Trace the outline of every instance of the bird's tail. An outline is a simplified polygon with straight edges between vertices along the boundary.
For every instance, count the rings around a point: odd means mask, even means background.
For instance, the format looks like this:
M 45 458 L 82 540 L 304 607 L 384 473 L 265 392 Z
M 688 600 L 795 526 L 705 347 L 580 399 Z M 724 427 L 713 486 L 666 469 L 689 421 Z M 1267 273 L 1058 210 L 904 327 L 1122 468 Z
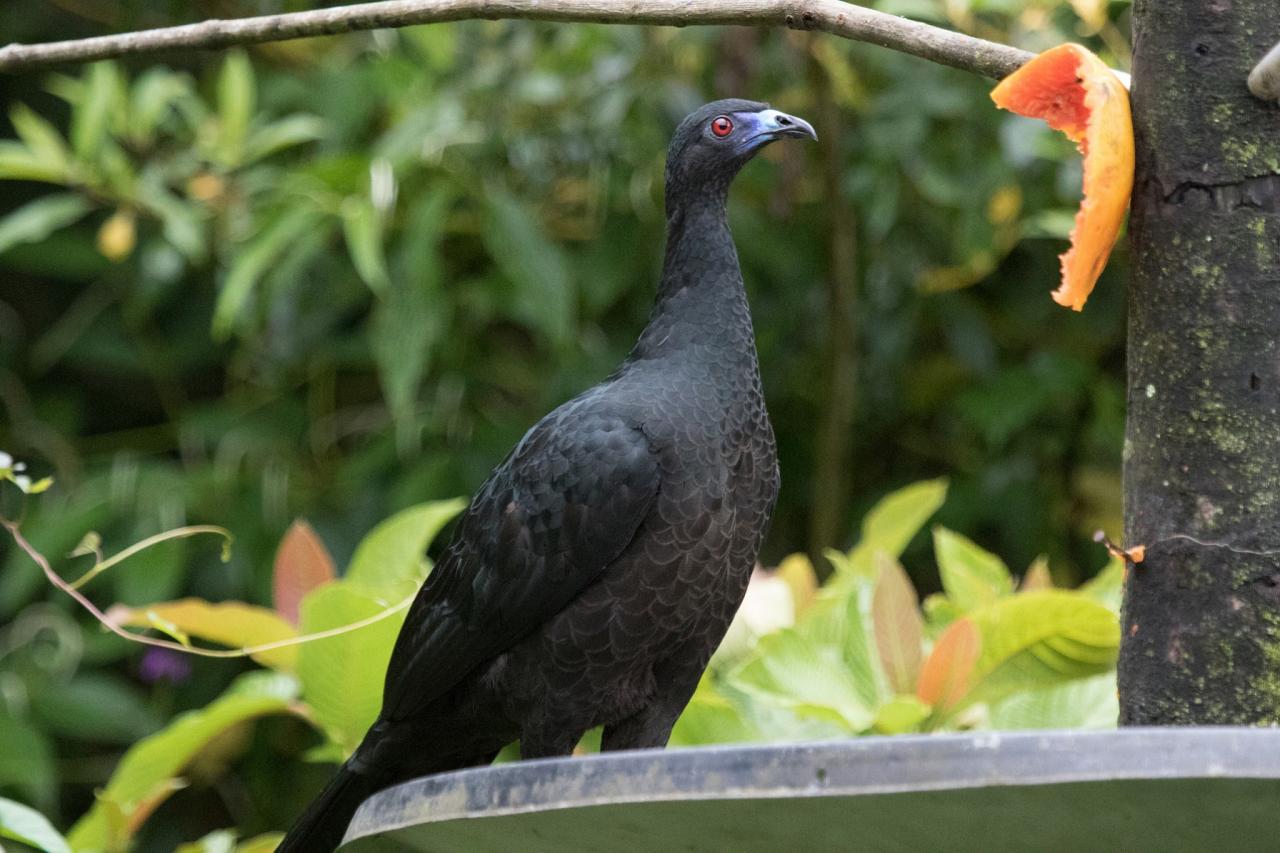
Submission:
M 331 853 L 337 849 L 357 808 L 376 788 L 368 777 L 351 769 L 349 763 L 343 765 L 317 798 L 312 802 L 276 848 L 276 853 Z

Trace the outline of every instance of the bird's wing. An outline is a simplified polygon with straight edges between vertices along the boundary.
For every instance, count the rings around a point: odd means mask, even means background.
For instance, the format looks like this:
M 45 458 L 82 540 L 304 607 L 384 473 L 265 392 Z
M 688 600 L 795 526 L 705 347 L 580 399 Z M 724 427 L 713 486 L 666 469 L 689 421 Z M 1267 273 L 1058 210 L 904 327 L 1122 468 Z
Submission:
M 412 715 L 446 692 L 479 663 L 506 650 L 565 607 L 624 551 L 637 533 L 659 489 L 660 463 L 645 434 L 621 417 L 583 401 L 573 401 L 534 426 L 478 492 L 463 515 L 451 543 L 412 604 L 390 660 L 384 692 L 383 719 L 394 720 Z

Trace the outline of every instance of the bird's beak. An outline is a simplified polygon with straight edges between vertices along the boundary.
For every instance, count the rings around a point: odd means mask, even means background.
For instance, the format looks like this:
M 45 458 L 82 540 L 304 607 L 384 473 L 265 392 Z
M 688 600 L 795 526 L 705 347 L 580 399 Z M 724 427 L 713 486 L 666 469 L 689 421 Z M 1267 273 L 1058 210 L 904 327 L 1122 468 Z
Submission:
M 806 121 L 798 117 L 783 113 L 777 110 L 769 109 L 759 113 L 762 135 L 770 139 L 776 139 L 793 137 L 798 138 L 809 138 L 816 141 L 817 135 L 813 127 Z

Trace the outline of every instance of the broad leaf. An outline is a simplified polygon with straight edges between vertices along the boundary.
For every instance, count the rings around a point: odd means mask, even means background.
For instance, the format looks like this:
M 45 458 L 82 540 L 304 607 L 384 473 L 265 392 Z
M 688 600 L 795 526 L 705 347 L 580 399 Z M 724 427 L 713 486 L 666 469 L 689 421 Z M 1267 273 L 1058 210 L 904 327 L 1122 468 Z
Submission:
M 879 708 L 873 726 L 876 731 L 883 734 L 900 734 L 917 731 L 932 712 L 931 706 L 912 694 L 903 694 L 894 697 Z
M 46 853 L 70 853 L 70 848 L 62 835 L 58 833 L 46 818 L 38 812 L 20 803 L 0 797 L 0 836 L 27 844 Z
M 1031 729 L 1097 729 L 1114 728 L 1117 724 L 1119 712 L 1114 672 L 1096 676 L 1072 680 L 1049 687 L 1015 693 L 992 705 L 989 714 L 991 728 L 1008 730 Z
M 78 673 L 70 680 L 50 683 L 33 690 L 30 695 L 31 713 L 45 731 L 65 737 L 91 742 L 129 744 L 161 727 L 161 717 L 147 704 L 145 695 L 134 685 L 105 671 L 86 670 Z
M 761 735 L 736 706 L 704 680 L 677 721 L 671 735 L 669 745 L 674 747 L 707 745 L 721 743 L 740 743 L 761 740 Z
M 197 598 L 188 598 L 136 608 L 114 608 L 109 615 L 119 624 L 146 627 L 156 627 L 167 624 L 184 634 L 236 648 L 266 644 L 298 636 L 296 629 L 276 612 L 254 605 L 234 601 L 213 603 Z M 298 646 L 286 646 L 254 654 L 253 658 L 263 665 L 279 669 L 290 670 L 297 664 Z
M 730 682 L 737 688 L 804 715 L 840 721 L 852 732 L 863 732 L 874 721 L 874 714 L 863 698 L 855 678 L 846 666 L 839 647 L 821 644 L 794 630 L 784 630 L 762 638 L 754 655 L 729 676 Z
M 876 570 L 875 556 L 879 551 L 898 559 L 913 538 L 945 500 L 948 484 L 944 478 L 916 483 L 898 490 L 881 499 L 863 519 L 860 543 L 849 553 L 849 568 L 873 576 Z
M 290 710 L 291 700 L 273 692 L 263 695 L 251 690 L 233 689 L 203 708 L 181 714 L 166 728 L 138 742 L 125 753 L 94 805 L 74 826 L 67 837 L 73 849 L 101 850 L 126 840 L 115 834 L 124 831 L 135 812 L 150 807 L 171 788 L 171 783 L 194 758 L 217 736 L 232 727 L 256 717 Z M 125 826 L 119 825 L 116 819 L 124 819 Z
M 273 575 L 273 603 L 277 612 L 289 623 L 297 625 L 300 618 L 299 607 L 304 596 L 313 589 L 335 579 L 336 573 L 332 559 L 324 544 L 305 520 L 297 519 L 290 527 L 282 539 L 274 560 Z
M 20 792 L 24 798 L 43 807 L 50 807 L 56 802 L 57 772 L 51 740 L 44 732 L 24 721 L 11 716 L 0 705 L 0 785 L 9 790 Z
M 848 583 L 837 585 L 829 583 L 797 622 L 795 631 L 821 647 L 835 650 L 853 679 L 862 702 L 868 708 L 875 708 L 890 691 L 884 675 L 876 661 L 877 653 L 870 623 L 874 587 L 868 577 L 851 575 Z
M 935 556 L 937 560 L 943 586 L 951 602 L 963 613 L 987 604 L 1013 592 L 1013 580 L 1005 564 L 996 556 L 982 549 L 966 538 L 939 525 L 934 530 Z
M 1124 561 L 1118 558 L 1112 558 L 1098 574 L 1080 587 L 1081 593 L 1101 603 L 1114 612 L 1119 613 L 1121 606 L 1126 568 Z
M 1065 590 L 1045 590 L 1008 597 L 971 613 L 970 618 L 982 633 L 982 653 L 976 668 L 978 681 L 973 698 L 991 701 L 1017 691 L 1049 686 L 1074 679 L 1105 673 L 1115 665 L 1120 639 L 1118 619 L 1115 613 L 1089 597 Z
M 872 607 L 872 621 L 879 659 L 892 690 L 900 694 L 910 693 L 915 687 L 922 660 L 923 626 L 917 593 L 903 567 L 894 559 L 881 554 L 879 579 L 876 586 Z
M 947 711 L 957 706 L 972 686 L 975 667 L 978 661 L 982 645 L 982 636 L 973 621 L 967 618 L 961 618 L 951 623 L 939 638 L 922 667 L 916 691 L 917 697 L 922 701 L 942 711 Z
M 373 722 L 381 705 L 383 683 L 392 648 L 404 618 L 403 610 L 380 621 L 327 638 L 308 641 L 299 651 L 297 671 L 303 686 L 303 695 L 331 738 L 342 747 L 344 754 L 350 754 Z M 341 582 L 316 588 L 303 600 L 301 628 L 308 634 L 346 626 L 385 611 L 388 605 L 365 594 L 349 583 Z
M 467 504 L 462 498 L 424 503 L 405 509 L 379 524 L 358 545 L 345 576 L 347 582 L 374 596 L 393 602 L 411 594 L 426 576 L 425 551 L 437 534 Z

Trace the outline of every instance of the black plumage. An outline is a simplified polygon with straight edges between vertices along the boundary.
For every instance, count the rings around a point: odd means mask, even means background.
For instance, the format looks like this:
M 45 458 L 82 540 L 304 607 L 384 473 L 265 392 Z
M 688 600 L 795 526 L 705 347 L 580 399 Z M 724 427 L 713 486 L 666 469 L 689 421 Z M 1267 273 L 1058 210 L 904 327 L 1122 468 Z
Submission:
M 662 278 L 650 320 L 628 357 L 610 377 L 541 419 L 493 472 L 468 505 L 448 546 L 409 610 L 388 667 L 382 712 L 359 748 L 281 844 L 279 851 L 321 851 L 335 848 L 359 802 L 376 790 L 414 776 L 488 763 L 502 746 L 518 738 L 524 758 L 568 755 L 586 730 L 602 724 L 604 750 L 663 746 L 743 597 L 780 486 L 774 440 L 761 389 L 752 324 L 726 215 L 727 188 L 740 168 L 766 143 L 785 136 L 815 136 L 807 123 L 755 102 L 728 99 L 708 104 L 687 117 L 676 130 L 668 155 L 666 179 L 667 238 Z

